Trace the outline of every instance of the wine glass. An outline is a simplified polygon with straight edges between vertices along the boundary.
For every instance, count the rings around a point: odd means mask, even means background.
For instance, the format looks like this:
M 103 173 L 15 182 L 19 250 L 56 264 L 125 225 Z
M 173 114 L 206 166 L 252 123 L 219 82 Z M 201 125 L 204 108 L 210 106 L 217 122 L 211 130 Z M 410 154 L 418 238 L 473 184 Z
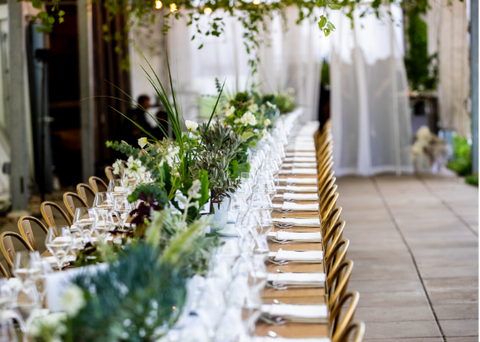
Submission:
M 114 207 L 113 209 L 117 217 L 118 217 L 121 228 L 122 229 L 124 229 L 125 225 L 125 223 L 132 209 L 132 205 L 130 204 L 126 198 L 117 198 L 114 203 Z
M 72 246 L 73 242 L 72 236 L 69 229 L 65 227 L 61 228 L 58 236 L 55 236 L 54 230 L 50 227 L 47 235 L 45 243 L 47 248 L 54 256 L 58 264 L 59 270 L 62 270 L 64 262 Z
M 13 268 L 13 273 L 17 279 L 21 281 L 23 286 L 26 287 L 30 285 L 35 282 L 38 277 L 40 273 L 40 269 L 36 266 L 36 262 L 41 258 L 38 252 L 23 251 L 19 251 L 15 253 L 15 262 Z
M 94 228 L 95 232 L 98 237 L 99 238 L 105 242 L 109 231 L 114 229 L 115 225 L 115 222 L 111 213 L 107 213 L 102 216 L 102 219 L 97 221 L 97 223 Z
M 91 235 L 96 224 L 98 219 L 97 212 L 93 209 L 84 207 L 80 207 L 75 210 L 74 222 L 75 226 L 79 228 L 83 235 L 87 235 L 91 236 Z
M 94 208 L 100 208 L 104 210 L 108 213 L 111 213 L 113 209 L 113 198 L 111 193 L 107 192 L 99 192 L 95 195 L 94 204 Z
M 46 277 L 47 279 L 48 275 L 53 273 L 53 270 L 50 263 L 47 260 L 41 259 L 35 262 L 37 267 L 40 269 L 40 273 L 38 278 L 36 280 L 35 284 L 40 297 L 40 302 L 43 303 L 47 290 Z
M 7 278 L 1 278 L 0 281 L 0 312 L 4 312 L 9 309 L 12 301 L 12 291 Z
M 111 179 L 109 183 L 108 188 L 108 192 L 112 195 L 114 199 L 119 198 L 117 197 L 123 198 L 127 196 L 128 188 L 127 190 L 128 184 L 128 183 L 122 179 Z
M 26 342 L 28 341 L 28 333 L 30 326 L 32 322 L 39 312 L 41 306 L 40 297 L 34 284 L 29 286 L 13 292 L 13 303 L 12 307 L 14 311 L 18 314 L 18 318 L 20 318 L 20 326 L 23 333 L 23 341 Z
M 230 201 L 230 208 L 229 212 L 235 223 L 240 212 L 243 211 L 247 209 L 247 204 L 243 196 L 237 193 L 235 193 L 231 196 Z

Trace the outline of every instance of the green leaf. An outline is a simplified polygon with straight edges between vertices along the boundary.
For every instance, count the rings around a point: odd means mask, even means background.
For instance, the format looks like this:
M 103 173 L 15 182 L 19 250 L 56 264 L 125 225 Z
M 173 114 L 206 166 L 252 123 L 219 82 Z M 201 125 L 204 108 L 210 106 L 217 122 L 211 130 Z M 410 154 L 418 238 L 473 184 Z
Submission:
M 49 15 L 45 12 L 43 11 L 39 13 L 38 16 L 38 17 L 42 19 L 46 19 L 48 16 Z
M 63 23 L 64 22 L 64 18 L 62 17 L 59 18 L 59 23 Z
M 62 10 L 61 9 L 58 13 L 59 16 L 61 17 L 65 15 L 65 12 Z
M 327 28 L 324 29 L 325 37 L 326 37 L 330 34 L 330 30 Z
M 32 6 L 37 9 L 41 9 L 42 7 L 42 1 L 40 0 L 32 0 Z
M 247 161 L 246 163 L 242 163 L 238 165 L 237 175 L 240 176 L 242 172 L 250 172 L 250 165 Z
M 209 191 L 210 183 L 208 180 L 208 172 L 204 170 L 200 170 L 201 174 L 200 178 L 201 184 L 200 192 L 199 193 L 201 196 L 199 200 L 200 207 L 204 207 L 202 206 L 208 201 L 209 197 Z
M 326 0 L 316 0 L 316 3 L 318 7 L 322 7 L 325 6 L 326 2 Z
M 193 35 L 191 39 L 193 41 L 195 39 L 195 35 Z
M 53 17 L 48 17 L 48 22 L 51 24 L 55 23 L 55 18 Z
M 335 30 L 335 26 L 330 22 L 328 22 L 327 27 L 327 28 L 331 31 Z
M 201 44 L 198 48 L 198 50 L 202 49 L 203 48 L 203 44 Z
M 320 17 L 320 22 L 318 24 L 320 29 L 323 29 L 324 25 L 325 26 L 327 22 L 327 18 L 323 15 L 321 16 Z
M 229 165 L 230 175 L 235 177 L 237 176 L 238 166 L 238 162 L 235 158 L 235 160 L 232 160 Z
M 329 4 L 328 6 L 333 10 L 340 10 L 342 7 L 342 5 L 338 4 Z

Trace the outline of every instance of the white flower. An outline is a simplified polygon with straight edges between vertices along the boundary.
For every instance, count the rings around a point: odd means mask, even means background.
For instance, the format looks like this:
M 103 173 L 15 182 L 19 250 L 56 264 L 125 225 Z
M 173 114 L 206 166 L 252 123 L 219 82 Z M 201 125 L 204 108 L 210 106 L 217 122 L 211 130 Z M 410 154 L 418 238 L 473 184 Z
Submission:
M 235 110 L 235 108 L 236 107 L 232 106 L 226 110 L 225 116 L 228 117 L 229 117 L 234 114 Z
M 84 299 L 84 294 L 81 288 L 74 284 L 69 284 L 65 289 L 61 297 L 61 303 L 64 309 L 69 316 L 75 317 L 78 312 L 85 306 L 86 302 L 85 297 Z
M 254 113 L 258 111 L 258 109 L 259 109 L 257 104 L 256 103 L 252 103 L 254 104 L 251 104 L 248 108 L 249 111 L 254 112 Z
M 168 164 L 171 167 L 173 167 L 173 165 L 175 158 L 179 152 L 180 150 L 181 149 L 177 146 L 175 147 L 171 147 L 169 148 L 167 153 L 164 157 L 164 159 Z
M 43 334 L 46 330 L 50 333 L 52 337 L 51 341 L 61 341 L 60 337 L 68 331 L 64 323 L 66 317 L 65 313 L 61 312 L 59 313 L 52 313 L 45 316 L 40 316 L 35 318 L 32 322 L 29 332 L 32 336 L 41 339 Z
M 200 198 L 201 196 L 199 193 L 199 192 L 201 188 L 201 181 L 197 179 L 193 181 L 192 185 L 188 191 L 188 195 L 196 199 L 196 198 Z
M 143 149 L 144 147 L 147 143 L 147 138 L 145 137 L 141 137 L 143 138 L 139 138 L 138 141 L 139 146 Z
M 269 119 L 265 119 L 264 122 L 265 126 L 269 126 L 271 122 Z
M 242 122 L 245 126 L 249 124 L 252 125 L 256 125 L 257 122 L 255 116 L 249 111 L 247 111 L 242 117 L 240 122 Z
M 267 106 L 273 109 L 276 109 L 276 105 L 273 104 L 268 101 L 266 103 Z
M 123 167 L 121 160 L 118 160 L 118 159 L 114 162 L 113 166 L 114 170 L 113 169 L 113 174 L 118 175 L 119 175 Z
M 198 125 L 199 124 L 195 122 L 190 120 L 185 120 L 185 124 L 188 130 L 193 131 L 195 131 L 197 129 Z
M 126 173 L 129 178 L 134 178 L 138 180 L 143 179 L 146 168 L 144 167 L 139 159 L 134 159 L 133 156 L 130 156 L 127 162 L 127 166 Z

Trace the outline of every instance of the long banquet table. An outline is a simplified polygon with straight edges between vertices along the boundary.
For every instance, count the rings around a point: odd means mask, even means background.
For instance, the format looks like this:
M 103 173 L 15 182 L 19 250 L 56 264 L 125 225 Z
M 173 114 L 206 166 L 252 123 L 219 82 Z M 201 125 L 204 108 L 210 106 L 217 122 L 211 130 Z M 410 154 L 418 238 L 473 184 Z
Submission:
M 303 305 L 322 304 L 326 305 L 326 295 L 325 288 L 298 288 L 281 290 L 277 290 L 266 286 L 262 292 L 263 303 L 267 304 L 278 303 Z M 328 323 L 287 323 L 283 325 L 271 325 L 260 320 L 257 324 L 255 333 L 259 336 L 269 336 L 269 331 L 273 331 L 279 336 L 286 338 L 310 338 L 329 337 Z M 278 265 L 269 263 L 266 270 L 270 273 L 277 273 L 277 271 L 311 273 L 325 272 L 323 263 L 302 264 L 298 263 L 292 263 L 285 265 Z M 294 243 L 285 244 L 269 241 L 270 251 L 275 252 L 280 248 L 284 250 L 299 251 L 313 250 L 322 252 L 323 248 L 322 242 Z M 309 211 L 280 212 L 275 209 L 272 213 L 272 218 L 319 218 L 319 212 Z M 279 179 L 294 178 L 317 178 L 317 175 L 305 174 L 280 174 Z M 296 226 L 287 229 L 290 232 L 318 232 L 321 228 L 315 228 Z M 299 201 L 294 202 L 300 204 L 311 204 L 319 201 Z M 287 153 L 292 153 L 295 151 L 291 143 L 287 148 Z M 285 229 L 274 226 L 273 232 L 284 230 Z M 274 203 L 282 203 L 283 199 L 274 199 Z M 296 137 L 292 136 L 289 141 L 294 142 Z M 304 185 L 298 184 L 299 187 L 312 185 Z

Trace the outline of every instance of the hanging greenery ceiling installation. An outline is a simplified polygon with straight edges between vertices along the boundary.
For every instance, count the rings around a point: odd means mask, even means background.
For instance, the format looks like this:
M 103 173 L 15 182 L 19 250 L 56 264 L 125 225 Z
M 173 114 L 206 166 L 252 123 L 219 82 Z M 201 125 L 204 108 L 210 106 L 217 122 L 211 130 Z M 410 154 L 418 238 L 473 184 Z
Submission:
M 231 0 L 208 1 L 186 0 L 91 0 L 95 2 L 101 2 L 108 11 L 110 21 L 117 15 L 125 15 L 128 21 L 122 32 L 109 32 L 109 26 L 104 24 L 104 39 L 117 41 L 116 53 L 123 54 L 122 43 L 128 39 L 131 28 L 135 26 L 147 26 L 155 22 L 160 15 L 165 18 L 164 33 L 169 32 L 171 20 L 184 16 L 189 18 L 187 25 L 195 25 L 196 31 L 190 40 L 194 40 L 201 36 L 219 36 L 223 33 L 224 18 L 228 15 L 237 17 L 244 29 L 243 39 L 245 48 L 250 57 L 249 64 L 255 73 L 259 58 L 257 52 L 262 42 L 260 32 L 268 29 L 266 22 L 278 14 L 285 21 L 286 19 L 286 9 L 290 6 L 296 6 L 299 10 L 298 25 L 305 20 L 317 22 L 320 30 L 327 36 L 335 30 L 335 26 L 328 18 L 327 9 L 338 10 L 347 7 L 347 16 L 353 19 L 353 10 L 360 1 L 319 0 L 314 1 L 294 0 L 266 1 L 262 0 L 245 1 Z M 51 32 L 54 24 L 64 22 L 64 13 L 61 9 L 61 0 L 55 0 L 50 11 L 42 11 L 32 20 L 40 20 L 42 25 L 38 30 L 47 33 Z M 382 1 L 374 0 L 369 8 L 377 13 Z M 41 10 L 43 3 L 39 0 L 23 0 L 32 2 L 34 7 Z M 200 22 L 202 17 L 207 19 L 201 22 L 207 22 L 206 27 L 201 27 Z M 203 48 L 203 44 L 199 44 L 199 49 Z M 315 11 L 316 6 L 321 10 Z

